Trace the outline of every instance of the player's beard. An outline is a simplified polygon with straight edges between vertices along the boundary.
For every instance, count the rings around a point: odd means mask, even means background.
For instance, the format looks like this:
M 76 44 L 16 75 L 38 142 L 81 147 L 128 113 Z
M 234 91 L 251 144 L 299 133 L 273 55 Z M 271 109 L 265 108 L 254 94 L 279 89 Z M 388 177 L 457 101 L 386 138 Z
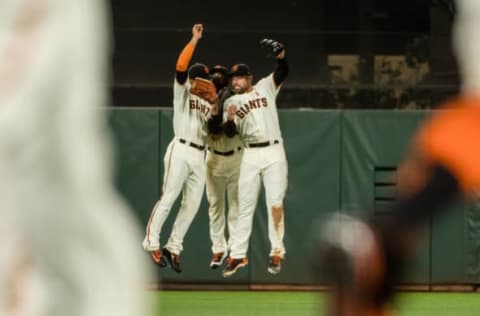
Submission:
M 247 92 L 251 89 L 251 85 L 249 84 L 248 84 L 244 86 L 240 85 L 236 84 L 238 85 L 232 85 L 232 89 L 235 94 L 242 94 Z
M 252 77 L 250 76 L 237 76 L 240 78 L 233 77 L 231 81 L 231 85 L 232 91 L 236 94 L 242 94 L 248 92 L 252 89 Z

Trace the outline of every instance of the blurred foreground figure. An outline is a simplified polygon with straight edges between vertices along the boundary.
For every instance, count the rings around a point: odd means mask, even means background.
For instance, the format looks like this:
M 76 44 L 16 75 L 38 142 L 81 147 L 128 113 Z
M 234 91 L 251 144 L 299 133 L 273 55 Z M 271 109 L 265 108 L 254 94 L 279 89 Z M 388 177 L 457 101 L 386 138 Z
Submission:
M 108 43 L 109 27 L 103 0 L 2 0 L 0 4 L 0 249 L 0 315 L 15 316 L 73 316 L 139 316 L 148 315 L 143 303 L 143 288 L 147 270 L 137 246 L 141 239 L 135 220 L 113 189 L 110 150 L 104 106 L 107 102 L 106 93 L 109 47 Z
M 458 197 L 469 199 L 477 197 L 480 192 L 480 17 L 480 0 L 458 0 L 457 5 L 458 13 L 454 27 L 454 44 L 462 76 L 462 92 L 458 97 L 444 105 L 444 111 L 437 111 L 433 117 L 422 126 L 414 141 L 406 160 L 399 170 L 398 178 L 400 197 L 391 210 L 392 216 L 385 219 L 368 219 L 364 221 L 342 215 L 332 219 L 323 232 L 323 245 L 324 269 L 333 284 L 327 315 L 334 316 L 358 316 L 389 315 L 388 307 L 392 298 L 393 288 L 402 274 L 405 262 L 413 256 L 421 234 L 427 226 L 431 216 L 436 216 L 451 202 Z

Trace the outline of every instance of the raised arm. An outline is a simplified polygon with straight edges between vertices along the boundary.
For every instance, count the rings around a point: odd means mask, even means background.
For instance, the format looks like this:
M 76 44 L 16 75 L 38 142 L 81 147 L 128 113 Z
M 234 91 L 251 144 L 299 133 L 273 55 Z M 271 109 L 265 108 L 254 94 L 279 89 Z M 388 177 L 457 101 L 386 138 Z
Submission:
M 183 49 L 179 56 L 177 60 L 176 69 L 176 79 L 178 83 L 184 85 L 188 77 L 188 67 L 194 52 L 196 46 L 198 42 L 202 37 L 203 29 L 203 24 L 195 24 L 192 28 L 192 38 Z
M 277 64 L 274 71 L 273 75 L 273 79 L 275 83 L 276 87 L 277 86 L 281 85 L 286 78 L 288 74 L 289 70 L 289 67 L 287 61 L 285 57 L 285 50 L 283 50 L 277 57 Z

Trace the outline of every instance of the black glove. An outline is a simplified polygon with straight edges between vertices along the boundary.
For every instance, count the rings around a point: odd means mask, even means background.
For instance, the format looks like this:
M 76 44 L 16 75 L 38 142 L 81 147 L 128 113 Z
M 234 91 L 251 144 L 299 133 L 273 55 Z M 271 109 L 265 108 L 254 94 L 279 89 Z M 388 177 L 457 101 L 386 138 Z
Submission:
M 264 49 L 267 55 L 267 57 L 276 57 L 284 50 L 285 46 L 281 43 L 277 41 L 270 39 L 262 39 L 260 42 L 260 46 Z

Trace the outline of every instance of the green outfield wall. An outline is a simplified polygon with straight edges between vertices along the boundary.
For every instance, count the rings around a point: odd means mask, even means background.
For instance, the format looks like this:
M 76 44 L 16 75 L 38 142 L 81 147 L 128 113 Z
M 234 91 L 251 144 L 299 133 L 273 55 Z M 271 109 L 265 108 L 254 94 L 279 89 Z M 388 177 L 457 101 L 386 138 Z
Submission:
M 377 216 L 387 215 L 385 210 L 395 197 L 395 171 L 417 127 L 431 113 L 424 111 L 327 111 L 298 110 L 281 110 L 279 114 L 289 166 L 289 182 L 285 205 L 286 232 L 285 239 L 287 255 L 280 275 L 272 276 L 267 271 L 269 247 L 264 192 L 261 193 L 255 216 L 249 252 L 249 265 L 230 278 L 223 279 L 219 270 L 210 270 L 211 245 L 208 233 L 208 205 L 204 197 L 199 211 L 185 239 L 181 262 L 184 272 L 179 275 L 168 269 L 158 269 L 158 277 L 165 282 L 219 284 L 279 284 L 306 285 L 315 283 L 310 263 L 311 259 L 312 237 L 315 233 L 315 227 L 335 210 L 358 216 L 370 211 Z M 163 155 L 173 135 L 171 109 L 135 109 L 110 109 L 110 123 L 116 150 L 116 182 L 119 190 L 144 226 L 147 221 L 152 207 L 159 197 L 163 174 Z M 466 205 L 458 203 L 450 207 L 454 209 L 444 217 L 431 220 L 422 247 L 404 279 L 405 284 L 453 284 L 480 283 L 480 205 Z M 178 209 L 178 202 L 172 210 L 162 232 L 161 243 L 166 241 Z

